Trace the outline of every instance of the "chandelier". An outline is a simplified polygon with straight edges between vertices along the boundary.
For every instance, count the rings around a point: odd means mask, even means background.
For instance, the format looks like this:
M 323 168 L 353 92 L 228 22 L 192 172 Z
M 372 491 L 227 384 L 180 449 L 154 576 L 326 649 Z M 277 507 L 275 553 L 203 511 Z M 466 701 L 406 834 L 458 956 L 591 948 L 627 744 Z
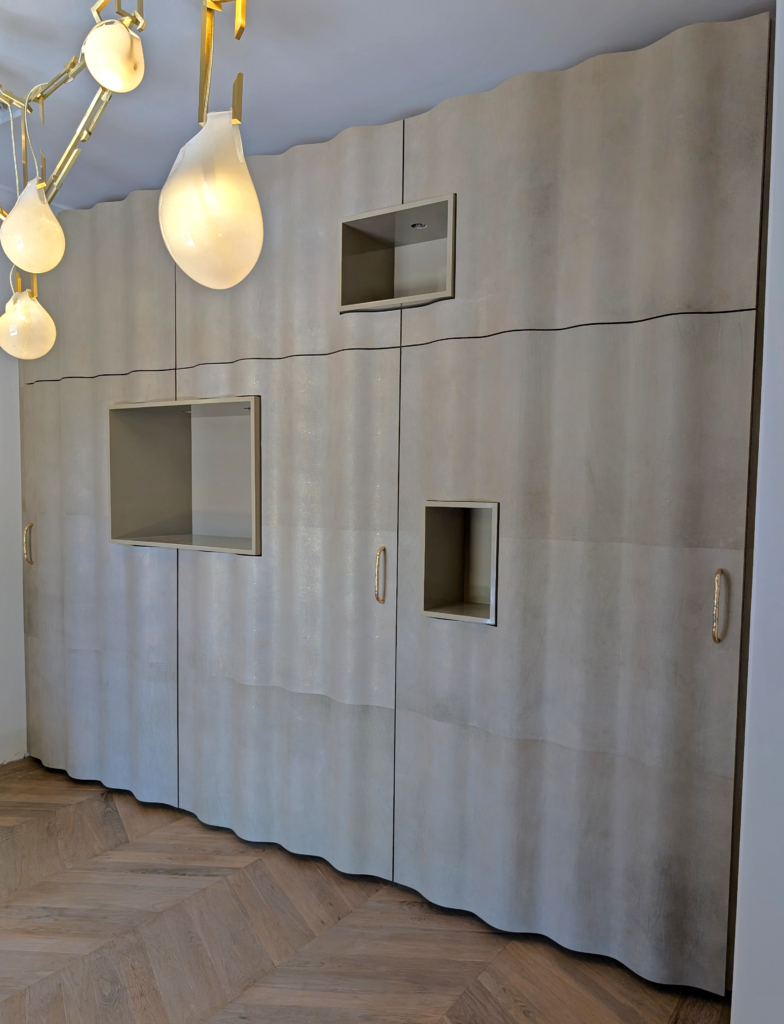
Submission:
M 0 104 L 8 107 L 17 198 L 10 213 L 0 208 L 0 245 L 12 264 L 11 277 L 12 295 L 0 320 L 0 347 L 18 358 L 35 359 L 47 353 L 55 342 L 56 330 L 54 322 L 38 300 L 38 275 L 54 269 L 63 257 L 66 245 L 64 233 L 51 205 L 115 92 L 129 92 L 139 85 L 144 74 L 144 58 L 139 34 L 146 26 L 143 14 L 143 0 L 131 14 L 122 8 L 122 0 L 115 0 L 115 18 L 103 20 L 102 13 L 112 0 L 99 0 L 90 8 L 96 23 L 87 35 L 80 54 L 71 58 L 60 72 L 47 82 L 36 85 L 23 97 L 0 85 Z M 86 68 L 98 84 L 99 88 L 51 175 L 47 175 L 47 163 L 43 152 L 37 157 L 30 141 L 28 116 L 37 104 L 40 121 L 44 123 L 45 102 L 62 86 L 71 82 Z M 21 185 L 14 119 L 15 111 L 20 111 Z M 20 270 L 29 275 L 30 285 L 24 290 Z M 31 158 L 35 175 L 30 176 Z
M 122 9 L 122 0 L 115 0 L 115 18 L 104 20 L 101 14 L 113 0 L 98 0 L 91 9 L 95 22 L 78 54 L 50 81 L 35 86 L 23 97 L 0 86 L 0 103 L 9 109 L 17 201 L 9 213 L 0 208 L 0 245 L 11 262 L 12 295 L 0 320 L 0 347 L 20 359 L 34 359 L 46 354 L 56 341 L 56 325 L 38 300 L 38 276 L 57 267 L 65 254 L 66 238 L 51 205 L 115 92 L 128 92 L 139 86 L 144 74 L 144 58 L 139 33 L 145 29 L 142 0 L 132 14 Z M 259 201 L 245 160 L 239 126 L 242 119 L 243 76 L 240 72 L 234 81 L 231 110 L 209 112 L 214 52 L 215 14 L 222 11 L 224 3 L 235 3 L 234 38 L 241 38 L 246 24 L 246 0 L 202 0 L 201 54 L 198 111 L 199 133 L 182 148 L 162 189 L 159 202 L 159 220 L 164 242 L 178 267 L 200 285 L 214 289 L 229 289 L 247 277 L 259 259 L 263 243 L 263 220 Z M 71 82 L 86 68 L 100 87 L 50 176 L 43 151 L 38 159 L 30 140 L 28 117 L 36 105 L 43 124 L 45 102 L 62 86 Z M 21 183 L 13 112 L 20 111 Z M 23 288 L 22 271 L 29 276 L 29 287 Z

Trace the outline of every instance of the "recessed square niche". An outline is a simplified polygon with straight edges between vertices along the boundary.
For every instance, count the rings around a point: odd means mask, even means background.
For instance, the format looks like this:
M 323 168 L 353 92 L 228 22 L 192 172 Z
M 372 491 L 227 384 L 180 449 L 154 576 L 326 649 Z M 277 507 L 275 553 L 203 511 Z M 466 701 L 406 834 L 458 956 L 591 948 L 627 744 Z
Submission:
M 114 406 L 109 411 L 110 456 L 111 540 L 117 543 L 261 555 L 260 510 L 260 398 L 252 396 Z
M 356 310 L 380 310 L 416 306 L 454 297 L 454 252 L 455 194 L 414 202 L 345 219 L 342 223 L 342 245 L 339 308 L 341 313 Z
M 473 501 L 426 501 L 424 511 L 423 541 L 424 557 L 422 612 L 427 616 L 496 625 L 497 570 L 498 552 L 498 503 Z

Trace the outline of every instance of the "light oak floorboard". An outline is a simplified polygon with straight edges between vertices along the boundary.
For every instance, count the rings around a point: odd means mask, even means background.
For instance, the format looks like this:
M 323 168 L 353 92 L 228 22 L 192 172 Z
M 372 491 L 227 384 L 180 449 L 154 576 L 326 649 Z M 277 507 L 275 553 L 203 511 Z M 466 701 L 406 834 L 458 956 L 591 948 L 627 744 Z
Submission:
M 0 1024 L 236 1024 L 568 1024 L 729 1024 L 729 1002 L 649 984 L 611 960 L 571 953 L 542 938 L 498 933 L 470 914 L 436 908 L 415 892 L 379 880 L 342 875 L 320 859 L 293 855 L 271 844 L 251 844 L 173 809 L 140 804 L 128 793 L 112 793 L 99 784 L 78 783 L 27 759 L 0 769 L 0 853 L 10 858 L 0 882 L 11 885 L 0 900 Z

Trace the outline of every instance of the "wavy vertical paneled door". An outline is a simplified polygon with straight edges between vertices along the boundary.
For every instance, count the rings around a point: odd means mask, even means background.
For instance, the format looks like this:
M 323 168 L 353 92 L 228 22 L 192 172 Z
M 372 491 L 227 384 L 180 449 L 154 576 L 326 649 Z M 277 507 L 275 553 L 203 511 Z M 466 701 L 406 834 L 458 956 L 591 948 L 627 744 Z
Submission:
M 24 566 L 29 749 L 48 766 L 64 769 L 75 778 L 94 779 L 132 792 L 142 800 L 177 804 L 176 552 L 109 544 L 108 407 L 115 403 L 174 398 L 174 272 L 156 226 L 156 193 L 135 193 L 122 202 L 101 204 L 88 211 L 66 211 L 67 254 L 57 270 L 41 279 L 41 298 L 56 320 L 59 338 L 50 356 L 23 366 L 21 393 L 24 522 L 32 522 L 33 565 Z
M 177 804 L 176 725 L 176 552 L 109 544 L 108 406 L 117 402 L 169 399 L 174 391 L 173 371 L 33 384 L 22 386 L 23 498 L 25 522 L 32 522 L 33 565 L 25 565 L 25 604 L 29 751 L 50 767 L 65 769 L 74 778 L 99 780 L 107 785 L 132 791 L 140 800 Z
M 764 143 L 769 20 L 764 16 L 730 24 L 692 26 L 638 52 L 599 57 L 565 73 L 522 76 L 487 94 L 452 100 L 406 123 L 406 197 L 457 191 L 457 300 L 403 313 L 395 856 L 395 879 L 440 904 L 468 909 L 502 929 L 543 933 L 568 947 L 613 956 L 650 980 L 725 992 L 733 798 Z M 422 583 L 421 516 L 425 499 L 499 501 L 498 628 L 426 618 L 419 613 Z M 714 572 L 725 569 L 721 645 L 712 639 Z
M 262 557 L 180 552 L 180 805 L 209 824 L 228 826 L 245 839 L 276 842 L 295 852 L 321 855 L 343 871 L 391 877 L 392 836 L 399 349 L 388 351 L 357 351 L 279 360 L 255 360 L 178 372 L 179 397 L 260 394 L 262 419 Z M 375 555 L 383 545 L 388 553 L 380 565 L 379 601 L 375 591 Z
M 259 394 L 262 414 L 262 553 L 260 558 L 180 552 L 180 804 L 208 823 L 230 827 L 246 839 L 277 842 L 295 852 L 321 855 L 341 870 L 391 877 L 394 731 L 395 601 L 400 314 L 394 311 L 367 317 L 340 317 L 337 308 L 342 216 L 399 203 L 402 189 L 402 122 L 348 130 L 325 144 L 297 146 L 280 156 L 248 158 L 265 216 L 265 246 L 256 268 L 242 284 L 226 293 L 208 291 L 177 275 L 178 397 Z M 375 557 L 386 546 L 386 602 L 374 599 Z

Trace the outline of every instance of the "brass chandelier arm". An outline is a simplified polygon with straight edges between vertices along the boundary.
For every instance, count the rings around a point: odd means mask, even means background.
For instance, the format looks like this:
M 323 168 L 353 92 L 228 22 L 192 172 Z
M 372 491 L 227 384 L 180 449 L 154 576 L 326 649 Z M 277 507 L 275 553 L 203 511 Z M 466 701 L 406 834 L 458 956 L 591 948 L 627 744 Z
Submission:
M 63 85 L 74 80 L 86 66 L 85 59 L 75 56 L 65 65 L 62 71 L 47 84 L 36 89 L 30 96 L 30 103 L 38 103 L 41 123 L 45 123 L 44 112 L 44 101 L 47 99 Z
M 212 78 L 214 51 L 214 13 L 222 11 L 224 3 L 235 2 L 235 26 L 234 31 L 235 39 L 241 38 L 246 26 L 246 0 L 202 0 L 201 46 L 200 51 L 200 73 L 198 123 L 203 126 L 206 122 L 209 111 L 209 102 Z M 242 104 L 242 80 L 240 74 L 234 82 L 232 111 L 234 123 L 240 123 Z
M 91 102 L 73 137 L 53 171 L 51 178 L 47 181 L 45 156 L 41 152 L 40 179 L 38 187 L 44 189 L 47 200 L 52 202 L 81 152 L 80 145 L 89 139 L 113 94 L 110 90 L 101 87 Z M 48 82 L 35 87 L 25 99 L 17 96 L 11 91 L 0 86 L 0 102 L 8 106 L 13 121 L 13 107 L 19 108 L 24 113 L 32 112 L 33 104 L 38 103 L 41 123 L 45 123 L 44 105 L 46 100 L 63 85 L 74 80 L 86 67 L 85 59 L 80 53 L 68 61 L 60 72 Z M 123 9 L 121 0 L 115 0 L 115 11 L 118 17 L 129 30 L 133 25 L 140 33 L 146 26 L 143 10 L 143 0 L 138 0 L 132 15 Z M 28 184 L 28 165 L 29 141 L 24 115 L 21 120 L 23 183 Z M 97 0 L 90 9 L 97 24 L 102 23 L 101 13 L 113 0 Z M 236 0 L 238 7 L 242 9 L 243 27 L 244 23 L 245 0 Z M 0 206 L 0 220 L 4 220 L 8 215 Z M 225 0 L 220 0 L 216 9 L 220 10 L 220 4 Z M 240 85 L 239 101 L 241 106 L 241 89 Z
M 26 106 L 27 112 L 32 112 L 32 103 L 38 103 L 41 123 L 45 123 L 44 101 L 63 85 L 73 80 L 86 66 L 84 60 L 74 56 L 67 62 L 62 71 L 47 83 L 37 86 L 28 96 L 26 101 L 17 97 L 9 90 L 4 90 L 0 85 L 0 101 L 19 108 L 24 115 Z M 29 178 L 29 166 L 28 159 L 29 143 L 25 117 L 21 117 L 21 127 L 22 175 L 24 185 L 27 185 Z M 42 175 L 44 181 L 46 181 L 45 170 Z
M 23 110 L 25 106 L 25 100 L 17 96 L 10 90 L 3 88 L 0 84 L 0 101 L 9 107 L 13 106 Z M 32 107 L 28 105 L 28 112 L 31 112 Z
M 136 9 L 131 13 L 125 11 L 122 7 L 122 0 L 115 0 L 115 11 L 119 18 L 129 28 L 133 24 L 137 27 L 138 31 L 143 31 L 146 26 L 146 22 L 143 14 L 143 0 L 139 0 Z M 97 24 L 102 22 L 101 14 L 106 7 L 111 3 L 111 0 L 98 0 L 91 8 L 91 12 Z
M 110 90 L 101 87 L 94 97 L 68 146 L 63 154 L 46 186 L 46 199 L 51 203 L 64 182 L 67 175 L 81 152 L 80 145 L 89 139 L 113 94 Z

